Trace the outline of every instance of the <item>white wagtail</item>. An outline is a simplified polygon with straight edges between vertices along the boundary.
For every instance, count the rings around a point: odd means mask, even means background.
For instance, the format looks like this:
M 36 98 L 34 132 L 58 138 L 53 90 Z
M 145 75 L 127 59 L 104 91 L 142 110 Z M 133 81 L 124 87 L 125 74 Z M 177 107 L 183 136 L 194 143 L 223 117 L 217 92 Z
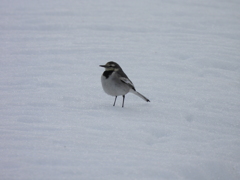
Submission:
M 122 95 L 123 97 L 122 107 L 124 107 L 124 105 L 125 95 L 129 92 L 130 92 L 138 96 L 146 101 L 146 102 L 150 102 L 151 101 L 138 92 L 136 90 L 132 82 L 131 81 L 123 71 L 122 69 L 116 62 L 110 61 L 104 65 L 100 65 L 100 67 L 104 67 L 105 69 L 101 77 L 102 86 L 104 90 L 108 95 L 115 96 L 115 100 L 113 106 L 115 106 L 117 96 Z

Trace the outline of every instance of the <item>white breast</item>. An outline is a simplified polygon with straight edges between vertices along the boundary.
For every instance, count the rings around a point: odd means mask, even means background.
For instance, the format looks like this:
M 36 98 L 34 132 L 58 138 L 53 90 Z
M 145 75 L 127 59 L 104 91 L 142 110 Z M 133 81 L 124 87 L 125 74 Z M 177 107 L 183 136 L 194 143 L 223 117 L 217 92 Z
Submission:
M 124 95 L 128 93 L 130 89 L 130 87 L 126 84 L 121 81 L 120 80 L 119 78 L 115 76 L 115 72 L 112 73 L 114 74 L 111 74 L 106 80 L 106 77 L 102 75 L 101 78 L 102 86 L 104 90 L 108 95 L 115 96 Z

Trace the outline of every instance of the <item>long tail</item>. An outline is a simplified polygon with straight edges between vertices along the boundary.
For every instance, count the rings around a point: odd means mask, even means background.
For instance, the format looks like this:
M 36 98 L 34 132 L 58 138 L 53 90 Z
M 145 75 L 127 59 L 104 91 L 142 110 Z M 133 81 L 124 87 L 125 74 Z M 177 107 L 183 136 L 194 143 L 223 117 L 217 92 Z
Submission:
M 151 101 L 144 96 L 138 92 L 132 89 L 131 88 L 130 92 L 138 96 L 147 102 L 149 102 Z

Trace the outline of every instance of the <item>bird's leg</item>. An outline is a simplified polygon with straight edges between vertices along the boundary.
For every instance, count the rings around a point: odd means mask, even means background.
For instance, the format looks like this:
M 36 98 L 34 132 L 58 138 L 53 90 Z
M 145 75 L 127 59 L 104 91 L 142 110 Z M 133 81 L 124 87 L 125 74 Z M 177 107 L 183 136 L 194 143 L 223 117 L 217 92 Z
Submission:
M 122 106 L 123 108 L 124 106 L 125 95 L 123 95 L 123 99 Z
M 116 101 L 117 97 L 118 96 L 115 96 L 115 100 L 113 106 L 115 106 Z

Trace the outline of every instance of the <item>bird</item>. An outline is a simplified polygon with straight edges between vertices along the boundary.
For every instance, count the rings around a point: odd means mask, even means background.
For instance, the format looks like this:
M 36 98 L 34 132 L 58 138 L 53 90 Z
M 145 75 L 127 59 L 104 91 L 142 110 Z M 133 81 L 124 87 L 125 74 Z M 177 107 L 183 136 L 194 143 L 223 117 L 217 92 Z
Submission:
M 115 106 L 116 101 L 118 96 L 122 96 L 123 97 L 122 106 L 123 108 L 124 106 L 125 95 L 130 92 L 138 96 L 147 102 L 150 102 L 150 100 L 138 92 L 136 90 L 133 83 L 132 82 L 124 72 L 120 66 L 120 65 L 113 61 L 109 61 L 111 62 L 107 62 L 105 65 L 101 65 L 99 66 L 105 68 L 105 70 L 102 75 L 101 77 L 101 81 L 103 89 L 105 92 L 107 94 L 111 96 L 115 96 L 115 98 L 113 106 Z

